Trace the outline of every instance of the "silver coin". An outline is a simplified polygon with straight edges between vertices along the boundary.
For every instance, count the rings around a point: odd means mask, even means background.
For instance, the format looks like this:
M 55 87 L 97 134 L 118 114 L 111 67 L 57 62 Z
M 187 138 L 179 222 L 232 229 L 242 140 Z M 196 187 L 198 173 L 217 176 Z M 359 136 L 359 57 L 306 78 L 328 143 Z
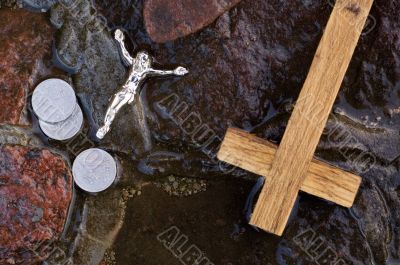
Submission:
M 40 83 L 35 89 L 32 96 L 32 106 L 35 113 L 39 119 L 49 123 L 55 123 L 63 121 L 67 119 L 73 112 L 77 103 L 75 93 L 72 87 L 66 82 L 60 79 L 49 79 Z
M 57 140 L 62 141 L 70 139 L 76 135 L 81 129 L 83 122 L 83 117 L 82 110 L 77 103 L 75 109 L 71 116 L 64 121 L 57 123 L 48 123 L 42 120 L 39 120 L 39 124 L 42 131 L 50 138 Z
M 116 162 L 110 154 L 103 150 L 96 148 L 92 148 L 84 151 L 77 156 L 73 164 L 72 171 L 74 178 L 75 183 L 82 189 L 88 192 L 96 193 L 104 190 L 111 186 L 114 181 L 116 177 Z

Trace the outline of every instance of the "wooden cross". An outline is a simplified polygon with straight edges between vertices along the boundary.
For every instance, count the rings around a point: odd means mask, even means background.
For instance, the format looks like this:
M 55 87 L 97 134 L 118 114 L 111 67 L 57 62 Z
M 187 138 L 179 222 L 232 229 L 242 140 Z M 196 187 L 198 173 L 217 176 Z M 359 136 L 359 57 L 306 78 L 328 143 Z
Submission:
M 264 230 L 277 235 L 282 235 L 300 189 L 301 190 L 336 203 L 351 208 L 362 178 L 341 170 L 313 159 L 313 156 L 351 59 L 371 8 L 373 0 L 337 0 L 314 58 L 308 75 L 298 99 L 280 145 L 278 149 L 266 141 L 236 129 L 229 129 L 225 137 L 218 154 L 219 159 L 255 173 L 265 176 L 265 184 L 261 192 L 252 216 L 250 223 Z

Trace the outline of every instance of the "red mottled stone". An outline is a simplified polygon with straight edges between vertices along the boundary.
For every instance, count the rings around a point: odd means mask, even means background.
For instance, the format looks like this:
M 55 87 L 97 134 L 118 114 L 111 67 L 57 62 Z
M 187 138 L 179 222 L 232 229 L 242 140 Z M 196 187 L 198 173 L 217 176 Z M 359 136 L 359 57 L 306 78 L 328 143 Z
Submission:
M 23 125 L 22 115 L 26 102 L 27 92 L 33 89 L 33 83 L 40 71 L 42 58 L 51 54 L 51 46 L 54 31 L 44 14 L 33 13 L 22 10 L 0 9 L 0 103 L 1 107 L 0 114 L 0 123 L 5 123 L 15 125 Z
M 47 256 L 52 251 L 51 247 L 45 247 L 53 244 L 58 238 L 63 230 L 72 196 L 72 176 L 68 165 L 62 157 L 44 149 L 7 145 L 0 147 L 0 264 L 34 264 Z
M 144 18 L 147 31 L 152 40 L 159 42 L 168 42 L 195 32 L 210 24 L 225 12 L 240 2 L 240 0 L 172 0 L 146 0 L 144 8 Z

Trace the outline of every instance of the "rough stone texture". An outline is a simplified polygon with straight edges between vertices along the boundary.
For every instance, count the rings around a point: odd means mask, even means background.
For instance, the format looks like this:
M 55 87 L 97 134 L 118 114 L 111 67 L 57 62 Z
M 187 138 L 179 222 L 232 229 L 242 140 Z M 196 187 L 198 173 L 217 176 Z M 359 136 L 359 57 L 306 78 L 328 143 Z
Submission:
M 233 264 L 262 264 L 341 264 L 334 261 L 316 260 L 295 243 L 295 239 L 303 230 L 314 229 L 316 236 L 324 237 L 324 246 L 329 248 L 347 264 L 387 264 L 397 262 L 400 258 L 399 244 L 400 236 L 398 229 L 400 217 L 398 209 L 400 202 L 399 174 L 400 164 L 400 139 L 398 135 L 400 120 L 400 85 L 399 1 L 376 0 L 371 15 L 376 22 L 361 38 L 335 105 L 333 115 L 322 138 L 316 155 L 328 162 L 363 175 L 363 185 L 352 210 L 345 209 L 303 194 L 284 235 L 280 240 L 264 233 L 255 233 L 247 225 L 234 243 L 230 241 L 232 231 L 237 231 L 235 225 L 243 207 L 236 199 L 241 182 L 229 175 L 234 195 L 230 198 L 225 185 L 211 181 L 206 197 L 199 200 L 205 204 L 212 198 L 215 202 L 208 207 L 198 207 L 192 197 L 178 200 L 160 195 L 155 191 L 143 191 L 142 204 L 137 200 L 128 207 L 128 221 L 116 246 L 117 262 L 139 261 L 148 264 L 179 264 L 179 260 L 174 257 L 162 245 L 157 248 L 158 257 L 150 256 L 147 246 L 157 244 L 156 235 L 164 229 L 166 215 L 171 216 L 168 224 L 177 226 L 194 238 L 193 243 L 205 250 L 216 264 L 229 264 L 227 257 L 211 251 L 242 253 L 246 256 Z M 245 0 L 198 33 L 166 44 L 154 43 L 148 36 L 139 14 L 133 13 L 129 21 L 123 23 L 136 47 L 147 47 L 161 64 L 182 64 L 190 69 L 190 74 L 181 79 L 148 81 L 142 94 L 148 106 L 147 119 L 152 136 L 153 146 L 148 155 L 134 157 L 140 159 L 137 170 L 153 178 L 170 175 L 213 178 L 212 173 L 216 171 L 193 145 L 192 137 L 167 115 L 168 108 L 159 108 L 156 103 L 175 93 L 179 98 L 179 102 L 187 104 L 188 109 L 180 114 L 183 120 L 191 113 L 198 113 L 202 124 L 206 124 L 222 138 L 228 126 L 244 128 L 279 144 L 294 103 L 303 84 L 320 38 L 332 8 L 327 1 L 281 1 Z M 231 230 L 214 229 L 210 224 L 211 218 L 199 218 L 203 212 L 216 216 L 227 209 L 220 200 L 226 199 L 238 214 L 227 217 Z M 357 163 L 356 156 L 366 151 L 375 156 L 376 162 L 368 172 L 362 172 L 351 166 Z M 119 137 L 125 137 L 136 125 L 120 126 Z M 150 201 L 159 207 L 145 217 L 148 221 L 142 221 Z M 158 211 L 164 211 L 160 222 L 154 217 Z M 195 221 L 184 216 L 192 209 Z M 222 185 L 221 189 L 213 190 L 212 185 Z M 140 9 L 142 1 L 132 1 Z M 241 177 L 257 177 L 242 172 Z M 131 227 L 141 227 L 147 225 L 143 230 L 135 230 Z M 221 245 L 215 238 L 223 238 Z M 144 242 L 139 247 L 137 240 Z M 218 194 L 214 199 L 211 194 Z M 235 248 L 240 243 L 242 248 Z M 245 195 L 240 201 L 244 203 Z
M 94 7 L 91 1 L 86 0 L 73 7 L 58 5 L 52 9 L 51 19 L 53 23 L 60 27 L 60 37 L 57 42 L 57 47 L 61 60 L 66 64 L 72 67 L 79 67 L 79 72 L 74 77 L 74 83 L 76 91 L 81 98 L 84 106 L 88 111 L 88 117 L 92 126 L 89 135 L 94 141 L 98 141 L 94 134 L 96 130 L 103 122 L 110 98 L 119 90 L 124 82 L 127 69 L 123 66 L 116 43 L 111 33 L 107 28 L 99 26 L 95 27 L 99 17 L 92 16 L 91 11 Z M 111 131 L 101 143 L 106 148 L 128 153 L 134 150 L 141 152 L 145 149 L 149 149 L 151 145 L 150 140 L 150 135 L 145 117 L 145 111 L 142 99 L 138 98 L 135 103 L 124 107 L 118 114 L 113 124 Z M 79 17 L 74 16 L 73 13 L 78 13 Z
M 94 0 L 96 10 L 101 14 L 105 15 L 107 18 L 107 22 L 113 26 L 117 26 L 123 24 L 130 19 L 132 13 L 141 12 L 141 11 L 136 5 L 132 3 L 134 1 L 130 0 L 118 1 L 114 1 Z
M 63 229 L 72 195 L 72 176 L 68 165 L 61 156 L 53 154 L 49 150 L 10 145 L 2 145 L 0 149 L 0 264 L 35 264 L 35 261 L 46 258 L 47 251 L 53 251 L 44 247 L 49 243 L 58 239 Z
M 11 8 L 15 8 L 16 6 L 16 0 L 0 0 L 0 8 L 4 7 Z
M 180 38 L 200 30 L 214 21 L 222 14 L 240 2 L 242 0 L 173 0 L 146 0 L 144 7 L 144 19 L 147 31 L 153 41 L 162 43 Z
M 54 3 L 58 2 L 58 0 L 0 0 L 0 8 L 14 8 L 12 9 L 20 8 L 24 8 L 31 11 L 36 12 L 44 12 L 48 10 Z
M 245 201 L 253 183 L 235 179 L 233 175 L 253 179 L 257 177 L 244 172 L 227 175 L 226 182 L 214 179 L 222 175 L 201 151 L 195 148 L 192 137 L 166 114 L 167 110 L 158 108 L 156 103 L 174 93 L 189 107 L 180 116 L 185 119 L 189 113 L 199 113 L 201 120 L 222 138 L 228 126 L 232 125 L 250 130 L 267 139 L 277 142 L 281 139 L 294 102 L 302 86 L 319 40 L 332 8 L 327 1 L 290 1 L 270 0 L 243 1 L 203 30 L 167 44 L 154 43 L 149 37 L 143 24 L 142 0 L 120 1 L 103 1 L 101 11 L 115 23 L 120 24 L 128 31 L 135 49 L 128 45 L 131 54 L 143 47 L 157 57 L 157 63 L 173 67 L 180 64 L 189 68 L 190 74 L 182 78 L 152 80 L 146 83 L 139 102 L 121 112 L 114 123 L 115 128 L 101 144 L 121 155 L 134 173 L 125 173 L 128 178 L 156 179 L 173 174 L 177 177 L 209 177 L 208 191 L 186 198 L 172 197 L 153 186 L 143 190 L 143 194 L 128 204 L 126 219 L 115 245 L 117 264 L 130 264 L 135 261 L 141 264 L 182 264 L 157 240 L 156 235 L 173 224 L 191 237 L 191 242 L 206 252 L 215 264 L 253 265 L 258 264 L 344 264 L 333 261 L 316 260 L 296 244 L 295 238 L 304 230 L 311 229 L 324 238 L 323 242 L 348 264 L 388 264 L 400 260 L 399 242 L 400 204 L 399 171 L 400 140 L 397 127 L 400 122 L 399 73 L 399 1 L 376 0 L 372 13 L 377 23 L 372 31 L 362 37 L 335 105 L 334 117 L 330 119 L 316 156 L 348 170 L 356 162 L 354 154 L 369 151 L 377 158 L 371 170 L 362 174 L 364 181 L 354 207 L 350 210 L 302 194 L 284 236 L 280 239 L 262 232 L 257 233 L 242 220 Z M 80 24 L 67 9 L 61 12 L 54 7 L 52 21 L 61 28 L 57 46 L 64 61 L 74 65 L 82 59 L 81 72 L 74 77 L 75 85 L 82 94 L 92 128 L 101 122 L 110 96 L 117 90 L 125 73 L 110 33 L 106 31 L 96 34 L 90 33 L 90 24 Z M 98 262 L 93 253 L 102 255 L 109 246 L 108 234 L 101 234 L 102 227 L 109 229 L 115 223 L 108 220 L 120 220 L 119 211 L 114 211 L 118 196 L 104 195 L 77 206 L 78 216 L 86 216 L 76 221 L 80 236 L 71 238 L 71 242 L 78 242 L 76 260 Z M 79 11 L 87 11 L 90 1 L 80 1 Z M 99 236 L 100 240 L 92 240 L 91 234 Z M 131 5 L 135 6 L 134 10 L 122 8 Z M 345 128 L 331 135 L 335 128 Z M 149 153 L 138 152 L 144 149 Z
M 32 146 L 40 146 L 41 142 L 39 138 L 35 136 L 31 129 L 29 128 L 22 127 L 18 127 L 7 125 L 0 125 L 0 145 L 9 144 L 13 145 Z
M 180 104 L 187 104 L 188 110 L 179 112 L 184 120 L 191 113 L 199 114 L 202 124 L 208 125 L 221 139 L 228 125 L 247 129 L 275 142 L 279 142 L 291 112 L 287 107 L 295 101 L 306 76 L 324 27 L 332 8 L 328 2 L 296 1 L 244 1 L 235 8 L 221 16 L 215 23 L 198 33 L 165 45 L 156 44 L 148 38 L 139 13 L 135 11 L 123 27 L 128 29 L 136 47 L 148 47 L 161 65 L 182 64 L 189 68 L 190 74 L 176 80 L 148 81 L 141 96 L 146 98 L 144 106 L 147 121 L 154 140 L 167 144 L 169 152 L 174 150 L 177 163 L 159 163 L 155 166 L 167 174 L 182 173 L 191 175 L 195 167 L 190 162 L 202 160 L 197 151 L 196 156 L 182 157 L 193 145 L 192 136 L 184 133 L 180 125 L 164 114 L 172 109 L 159 109 L 156 103 L 176 92 Z M 397 135 L 399 116 L 399 54 L 398 31 L 399 19 L 395 12 L 398 8 L 398 2 L 377 1 L 372 11 L 370 25 L 361 39 L 335 105 L 335 118 L 329 120 L 328 128 L 342 127 L 354 141 L 349 142 L 338 136 L 333 142 L 329 135 L 324 135 L 318 149 L 318 156 L 348 169 L 347 160 L 343 153 L 348 152 L 372 151 L 379 163 L 393 163 L 400 153 L 400 139 Z M 131 142 L 134 136 L 131 132 L 140 125 L 129 122 L 131 112 L 126 110 L 117 118 L 115 126 L 120 128 L 118 134 L 109 136 L 118 148 L 124 147 L 121 143 Z M 133 1 L 133 5 L 140 9 L 143 1 Z M 93 106 L 100 106 L 99 101 L 93 101 Z M 153 158 L 151 163 L 158 163 Z
M 101 262 L 107 249 L 111 247 L 124 221 L 127 201 L 123 198 L 123 191 L 120 189 L 112 189 L 112 188 L 96 196 L 87 198 L 84 205 L 85 211 L 83 217 L 85 221 L 80 224 L 79 231 L 79 235 L 75 238 L 76 248 L 72 257 L 74 264 L 97 265 Z M 96 252 L 96 256 L 92 254 Z
M 37 14 L 18 9 L 19 10 L 0 9 L 0 75 L 0 103 L 1 107 L 0 116 L 0 123 L 4 123 L 16 125 L 22 125 L 27 123 L 23 114 L 28 93 L 33 89 L 33 86 L 44 67 L 43 62 L 44 57 L 51 55 L 51 47 L 53 30 L 46 18 L 44 14 Z

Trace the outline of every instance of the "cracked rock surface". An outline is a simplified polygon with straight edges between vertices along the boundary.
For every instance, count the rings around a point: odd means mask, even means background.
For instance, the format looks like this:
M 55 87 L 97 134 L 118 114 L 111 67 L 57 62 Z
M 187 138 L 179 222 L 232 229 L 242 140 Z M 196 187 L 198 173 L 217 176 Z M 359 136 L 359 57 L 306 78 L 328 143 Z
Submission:
M 72 177 L 69 167 L 64 158 L 48 150 L 44 149 L 14 145 L 1 145 L 0 150 L 0 264 L 32 264 L 45 258 L 48 250 L 40 251 L 41 246 L 58 240 L 63 230 L 72 196 Z
M 302 193 L 283 237 L 279 238 L 256 230 L 246 223 L 252 203 L 247 203 L 257 176 L 238 170 L 225 175 L 209 156 L 194 141 L 194 128 L 205 125 L 221 139 L 229 125 L 243 128 L 271 141 L 279 143 L 332 8 L 327 1 L 243 0 L 235 6 L 230 6 L 234 1 L 222 1 L 232 8 L 224 12 L 209 10 L 205 16 L 202 12 L 210 7 L 195 3 L 201 12 L 192 13 L 181 5 L 182 1 L 170 1 L 166 4 L 172 18 L 181 17 L 188 27 L 177 27 L 179 32 L 160 31 L 154 33 L 163 36 L 174 34 L 179 37 L 164 44 L 153 41 L 145 20 L 166 20 L 155 12 L 147 12 L 145 8 L 164 2 L 153 0 L 94 1 L 82 0 L 72 9 L 56 4 L 50 10 L 50 20 L 57 29 L 56 48 L 63 67 L 72 73 L 71 78 L 78 94 L 86 120 L 83 138 L 113 154 L 122 169 L 116 183 L 106 192 L 94 197 L 77 190 L 77 201 L 66 237 L 73 261 L 87 265 L 97 265 L 105 255 L 102 265 L 119 264 L 173 265 L 182 264 L 178 254 L 192 245 L 197 246 L 212 263 L 225 265 L 288 264 L 387 264 L 399 261 L 400 153 L 400 108 L 399 85 L 400 61 L 398 1 L 376 0 L 370 16 L 375 20 L 362 36 L 316 153 L 317 158 L 361 175 L 363 182 L 353 208 L 347 209 Z M 183 78 L 155 79 L 146 82 L 139 100 L 120 112 L 109 135 L 101 142 L 95 141 L 93 134 L 102 120 L 110 97 L 118 90 L 125 77 L 126 69 L 121 62 L 111 31 L 120 26 L 127 32 L 127 48 L 132 55 L 144 48 L 156 58 L 156 66 L 172 68 L 183 64 L 191 73 Z M 180 249 L 169 249 L 157 237 L 167 229 L 176 226 L 180 235 L 189 237 L 187 244 Z M 0 139 L 27 146 L 37 141 L 14 128 L 7 127 L 0 130 Z M 365 169 L 357 159 L 360 154 L 370 154 L 376 159 Z M 108 28 L 96 23 L 90 15 L 95 10 L 105 17 Z M 44 141 L 46 148 L 68 150 L 68 144 Z M 211 150 L 217 151 L 217 141 Z M 44 137 L 34 129 L 35 135 Z
M 37 80 L 43 69 L 43 57 L 51 55 L 51 46 L 54 30 L 44 15 L 31 13 L 22 9 L 12 10 L 0 9 L 0 59 L 0 102 L 2 109 L 0 113 L 0 124 L 5 123 L 15 125 L 23 125 L 27 123 L 24 111 L 28 95 L 33 89 L 33 85 Z
M 173 1 L 163 0 L 146 0 L 144 7 L 144 21 L 148 33 L 154 42 L 165 42 L 174 40 L 180 37 L 183 37 L 199 30 L 210 24 L 225 12 L 240 2 L 242 0 L 205 0 L 201 1 L 193 0 L 177 0 Z

